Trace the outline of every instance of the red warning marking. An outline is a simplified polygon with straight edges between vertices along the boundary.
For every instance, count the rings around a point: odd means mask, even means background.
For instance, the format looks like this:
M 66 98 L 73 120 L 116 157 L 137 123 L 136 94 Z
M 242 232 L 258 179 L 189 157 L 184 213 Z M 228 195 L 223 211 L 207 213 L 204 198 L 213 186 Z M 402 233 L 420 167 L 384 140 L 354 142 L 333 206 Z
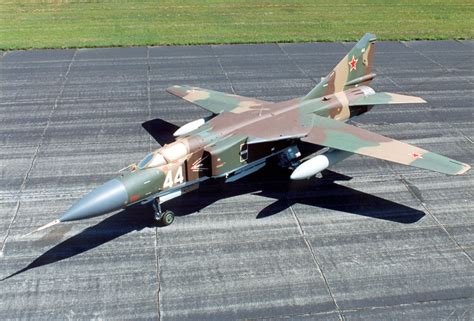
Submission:
M 130 198 L 130 202 L 134 202 L 138 200 L 139 199 L 139 195 L 132 195 Z

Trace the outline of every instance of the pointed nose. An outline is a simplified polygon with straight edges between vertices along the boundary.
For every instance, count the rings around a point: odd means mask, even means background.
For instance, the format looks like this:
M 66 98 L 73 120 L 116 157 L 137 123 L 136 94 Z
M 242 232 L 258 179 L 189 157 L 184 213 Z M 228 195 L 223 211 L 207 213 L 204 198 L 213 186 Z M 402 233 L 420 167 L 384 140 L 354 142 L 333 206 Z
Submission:
M 59 218 L 60 222 L 77 220 L 94 217 L 114 211 L 123 207 L 127 204 L 128 196 L 125 186 L 117 179 L 111 180 L 87 194 L 76 203 L 65 213 Z

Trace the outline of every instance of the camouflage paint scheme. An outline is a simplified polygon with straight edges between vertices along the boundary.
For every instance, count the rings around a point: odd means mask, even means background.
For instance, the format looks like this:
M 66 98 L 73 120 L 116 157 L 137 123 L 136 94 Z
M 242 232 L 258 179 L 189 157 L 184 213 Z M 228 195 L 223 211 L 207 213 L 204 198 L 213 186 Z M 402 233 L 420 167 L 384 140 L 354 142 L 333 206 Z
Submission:
M 198 187 L 200 182 L 206 179 L 223 177 L 228 181 L 236 180 L 261 168 L 269 157 L 283 155 L 302 142 L 313 144 L 316 150 L 325 148 L 363 155 L 452 175 L 463 174 L 471 166 L 420 148 L 349 125 L 344 122 L 370 110 L 374 105 L 424 103 L 422 98 L 389 93 L 377 93 L 367 85 L 376 76 L 372 71 L 375 36 L 367 33 L 321 82 L 309 92 L 306 96 L 276 103 L 188 86 L 172 86 L 167 91 L 211 112 L 214 116 L 199 127 L 177 138 L 175 142 L 165 145 L 147 156 L 140 163 L 131 165 L 130 170 L 116 179 L 124 185 L 113 183 L 115 196 L 107 198 L 106 193 L 91 192 L 89 198 L 98 203 L 110 199 L 111 204 L 106 210 L 115 209 L 140 202 L 145 203 L 152 201 L 160 203 Z M 86 209 L 93 201 L 88 204 L 80 204 L 65 214 L 58 221 L 74 220 L 104 214 L 105 210 Z M 310 155 L 302 155 L 298 152 L 294 158 L 297 165 Z M 123 190 L 127 192 L 127 202 L 122 200 Z
M 230 176 L 246 165 L 273 154 L 272 149 L 280 151 L 301 141 L 321 146 L 377 158 L 403 164 L 454 175 L 466 172 L 470 166 L 414 146 L 343 123 L 349 119 L 367 112 L 373 105 L 392 104 L 425 103 L 422 98 L 390 93 L 376 93 L 367 85 L 375 76 L 372 70 L 375 36 L 367 33 L 354 47 L 320 83 L 304 97 L 276 103 L 203 89 L 197 87 L 177 86 L 170 87 L 167 91 L 209 111 L 216 116 L 197 129 L 177 139 L 174 143 L 164 146 L 154 153 L 166 155 L 167 164 L 153 168 L 138 169 L 122 176 L 121 180 L 126 186 L 132 203 L 152 195 L 176 188 L 200 178 Z M 146 187 L 142 185 L 128 182 L 144 181 L 143 174 L 152 182 Z M 178 170 L 183 172 L 184 176 L 182 182 L 180 176 L 175 180 Z M 240 154 L 244 147 L 247 151 L 245 160 Z M 173 179 L 165 184 L 166 175 Z M 166 151 L 174 148 L 175 152 L 170 153 Z M 260 149 L 265 149 L 258 153 L 254 152 Z

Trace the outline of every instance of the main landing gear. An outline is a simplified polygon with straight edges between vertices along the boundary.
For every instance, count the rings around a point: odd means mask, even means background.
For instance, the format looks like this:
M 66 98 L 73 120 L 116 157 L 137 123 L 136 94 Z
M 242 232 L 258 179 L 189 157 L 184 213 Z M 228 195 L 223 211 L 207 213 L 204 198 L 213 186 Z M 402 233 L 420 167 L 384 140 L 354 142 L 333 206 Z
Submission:
M 169 210 L 163 211 L 165 212 L 162 211 L 160 202 L 158 198 L 156 198 L 153 202 L 153 206 L 155 213 L 155 220 L 164 226 L 167 226 L 173 223 L 174 221 L 175 216 L 173 212 Z

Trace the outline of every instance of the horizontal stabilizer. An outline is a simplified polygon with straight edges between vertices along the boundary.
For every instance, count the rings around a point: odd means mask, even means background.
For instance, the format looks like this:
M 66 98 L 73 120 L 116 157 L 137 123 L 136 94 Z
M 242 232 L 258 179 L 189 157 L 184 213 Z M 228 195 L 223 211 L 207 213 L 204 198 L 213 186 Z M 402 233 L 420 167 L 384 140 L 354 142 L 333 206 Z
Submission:
M 422 103 L 426 103 L 426 101 L 419 97 L 403 95 L 385 92 L 380 92 L 371 95 L 363 96 L 350 102 L 350 106 L 372 105 L 387 104 L 403 104 Z

